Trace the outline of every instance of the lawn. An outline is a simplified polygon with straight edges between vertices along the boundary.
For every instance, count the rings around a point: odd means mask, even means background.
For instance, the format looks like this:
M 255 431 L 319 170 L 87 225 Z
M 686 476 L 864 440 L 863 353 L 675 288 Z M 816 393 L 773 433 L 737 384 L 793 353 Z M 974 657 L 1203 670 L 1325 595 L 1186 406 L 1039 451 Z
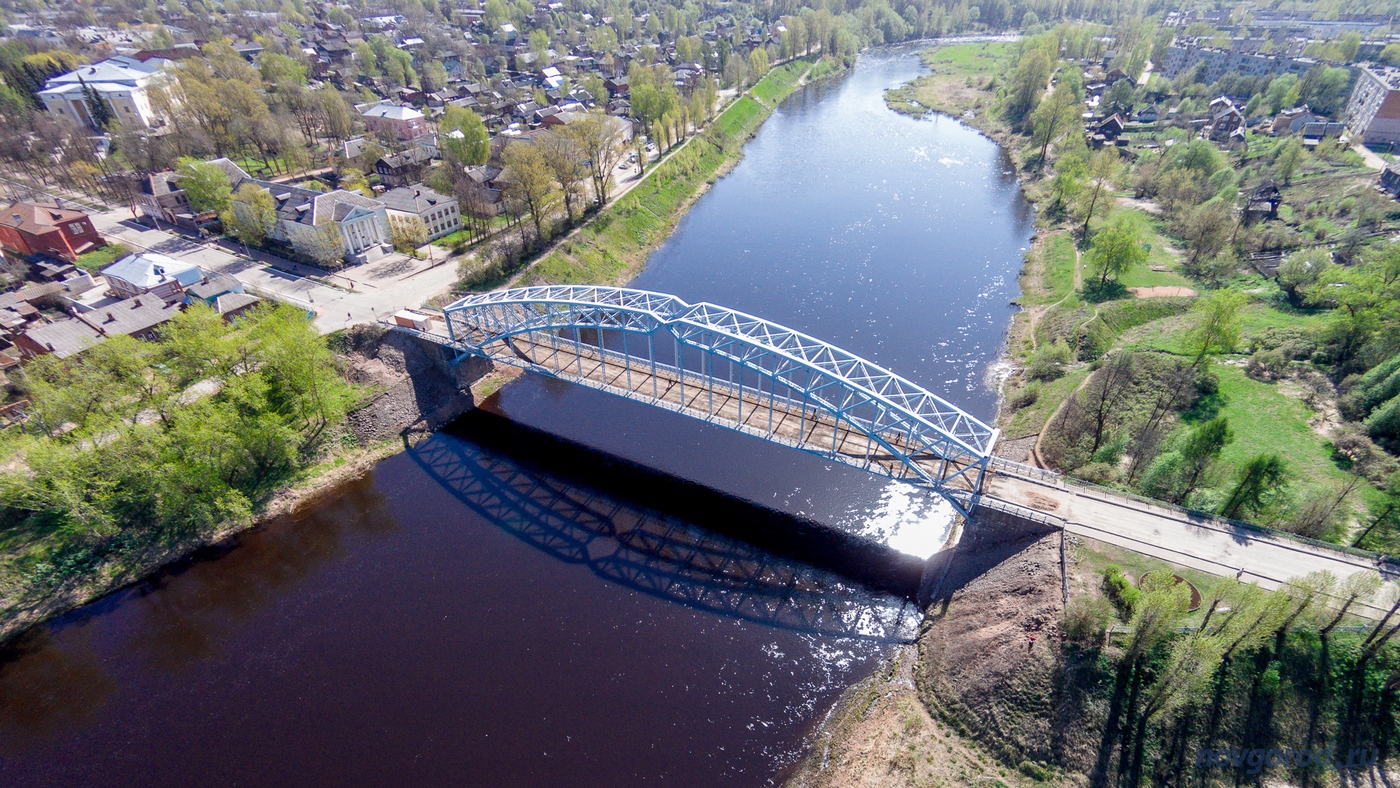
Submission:
M 1221 460 L 1228 477 L 1233 478 L 1251 458 L 1262 453 L 1277 453 L 1287 462 L 1290 477 L 1308 488 L 1319 482 L 1345 484 L 1351 477 L 1335 463 L 1331 443 L 1308 424 L 1313 413 L 1301 399 L 1283 392 L 1279 385 L 1252 380 L 1239 367 L 1217 364 L 1212 367 L 1219 380 L 1219 393 L 1209 401 L 1197 406 L 1196 419 L 1219 415 L 1227 418 L 1235 435 L 1239 437 L 1224 450 Z
M 1053 381 L 1043 384 L 1036 402 L 1016 412 L 1006 423 L 1003 433 L 1011 439 L 1039 433 L 1045 423 L 1063 400 L 1080 385 L 1090 372 L 1089 368 L 1082 368 Z
M 129 248 L 117 243 L 111 243 L 106 246 L 78 256 L 75 261 L 75 265 L 82 270 L 95 274 L 118 259 L 130 253 Z
M 1056 303 L 1071 293 L 1074 287 L 1074 268 L 1076 257 L 1073 239 L 1068 232 L 1061 232 L 1051 236 L 1043 248 L 1042 255 L 1045 289 L 1045 296 L 1028 296 L 1028 301 L 1034 298 L 1034 303 Z
M 970 42 L 932 48 L 922 54 L 923 63 L 936 73 L 945 74 L 968 75 L 989 74 L 998 70 L 1015 45 L 1010 42 Z
M 797 59 L 771 69 L 750 91 L 753 96 L 770 105 L 775 105 L 790 94 L 803 74 L 812 66 L 812 61 L 805 59 Z

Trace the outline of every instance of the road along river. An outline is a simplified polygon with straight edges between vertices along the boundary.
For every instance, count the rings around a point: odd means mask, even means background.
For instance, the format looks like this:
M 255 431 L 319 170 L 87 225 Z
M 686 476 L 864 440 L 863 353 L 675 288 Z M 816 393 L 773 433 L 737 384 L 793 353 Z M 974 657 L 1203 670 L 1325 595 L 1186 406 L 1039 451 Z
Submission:
M 458 423 L 301 512 L 34 630 L 0 662 L 0 785 L 763 785 L 781 779 L 836 696 L 917 631 L 917 562 L 946 539 L 947 511 L 934 499 L 757 440 L 569 385 L 526 376 Z M 745 159 L 701 199 L 634 284 L 756 313 L 863 354 L 990 420 L 996 404 L 987 376 L 1003 339 L 1032 215 L 994 143 L 950 119 L 912 120 L 885 109 L 881 92 L 920 73 L 916 46 L 867 53 L 844 80 L 795 92 L 747 146 Z M 811 522 L 880 536 L 897 550 L 863 547 Z M 555 441 L 550 434 L 599 450 L 620 460 Z

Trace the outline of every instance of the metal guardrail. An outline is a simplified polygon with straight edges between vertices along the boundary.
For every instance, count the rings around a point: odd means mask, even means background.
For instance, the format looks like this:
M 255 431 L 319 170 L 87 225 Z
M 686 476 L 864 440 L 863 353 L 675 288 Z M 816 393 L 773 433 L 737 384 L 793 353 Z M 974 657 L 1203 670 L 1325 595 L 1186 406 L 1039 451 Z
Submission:
M 1162 509 L 1179 515 L 1196 524 L 1226 528 L 1237 528 L 1281 540 L 1324 549 L 1388 565 L 1395 571 L 1400 572 L 1400 563 L 1385 555 L 1362 549 L 1315 539 L 1253 523 L 1227 518 L 1214 513 L 1193 509 L 1152 498 L 1134 492 L 1112 488 L 1061 475 L 1056 472 L 999 457 L 992 457 L 988 468 L 1003 475 L 1070 488 L 1075 488 Z M 982 505 L 986 505 L 988 498 L 983 498 Z
M 1052 484 L 1060 484 L 1063 480 L 1062 475 L 1056 472 L 1030 465 L 994 456 L 989 459 L 989 469 L 1005 475 Z
M 1327 542 L 1256 524 L 1224 517 L 1214 513 L 1193 509 L 1147 497 L 1136 493 L 1106 487 L 1075 479 L 1067 485 L 1163 509 L 1183 516 L 1202 525 L 1237 528 L 1286 541 L 1297 542 L 1305 545 L 1343 553 L 1381 563 L 1390 564 L 1393 570 L 1400 571 L 1400 564 L 1387 556 L 1363 549 Z
M 1043 511 L 984 495 L 977 500 L 977 507 L 997 511 L 1026 520 L 1050 526 L 1062 530 L 1065 526 L 1065 519 Z

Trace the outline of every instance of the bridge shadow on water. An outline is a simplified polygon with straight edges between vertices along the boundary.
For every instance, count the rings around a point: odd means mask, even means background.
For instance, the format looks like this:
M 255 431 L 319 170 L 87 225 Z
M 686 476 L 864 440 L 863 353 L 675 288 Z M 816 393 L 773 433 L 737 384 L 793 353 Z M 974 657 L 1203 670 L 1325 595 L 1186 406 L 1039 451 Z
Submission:
M 519 539 L 567 563 L 582 564 L 609 581 L 697 609 L 794 631 L 883 642 L 910 642 L 923 616 L 915 600 L 925 563 L 918 558 L 637 465 L 522 426 L 478 409 L 408 451 L 410 457 L 468 508 Z

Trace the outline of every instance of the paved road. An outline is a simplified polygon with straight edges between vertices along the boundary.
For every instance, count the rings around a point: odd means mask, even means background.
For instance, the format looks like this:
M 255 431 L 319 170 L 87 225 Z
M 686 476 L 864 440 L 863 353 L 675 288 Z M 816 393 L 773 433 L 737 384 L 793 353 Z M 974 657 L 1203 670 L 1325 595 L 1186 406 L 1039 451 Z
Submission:
M 1325 569 L 1342 578 L 1359 571 L 1382 569 L 1376 560 L 1252 530 L 1231 527 L 1224 523 L 1192 520 L 1180 512 L 1060 482 L 1054 485 L 1004 476 L 991 476 L 986 491 L 997 498 L 1046 511 L 1065 519 L 1067 532 L 1133 550 L 1178 565 L 1219 576 L 1233 576 L 1243 570 L 1242 579 L 1275 589 L 1287 580 Z
M 1381 170 L 1385 169 L 1387 163 L 1385 159 L 1368 148 L 1358 140 L 1352 143 L 1351 148 L 1361 156 L 1368 167 L 1377 170 Z
M 359 323 L 367 323 L 404 308 L 416 308 L 432 297 L 448 289 L 456 280 L 456 260 L 445 262 L 441 250 L 434 250 L 435 261 L 417 260 L 398 254 L 389 255 L 379 261 L 346 269 L 329 278 L 335 287 L 282 270 L 271 268 L 212 242 L 201 243 L 170 232 L 147 228 L 133 221 L 129 209 L 121 209 L 92 215 L 95 227 L 107 238 L 136 249 L 153 251 L 196 263 L 205 269 L 232 274 L 257 294 L 300 305 L 316 313 L 315 325 L 324 333 Z

